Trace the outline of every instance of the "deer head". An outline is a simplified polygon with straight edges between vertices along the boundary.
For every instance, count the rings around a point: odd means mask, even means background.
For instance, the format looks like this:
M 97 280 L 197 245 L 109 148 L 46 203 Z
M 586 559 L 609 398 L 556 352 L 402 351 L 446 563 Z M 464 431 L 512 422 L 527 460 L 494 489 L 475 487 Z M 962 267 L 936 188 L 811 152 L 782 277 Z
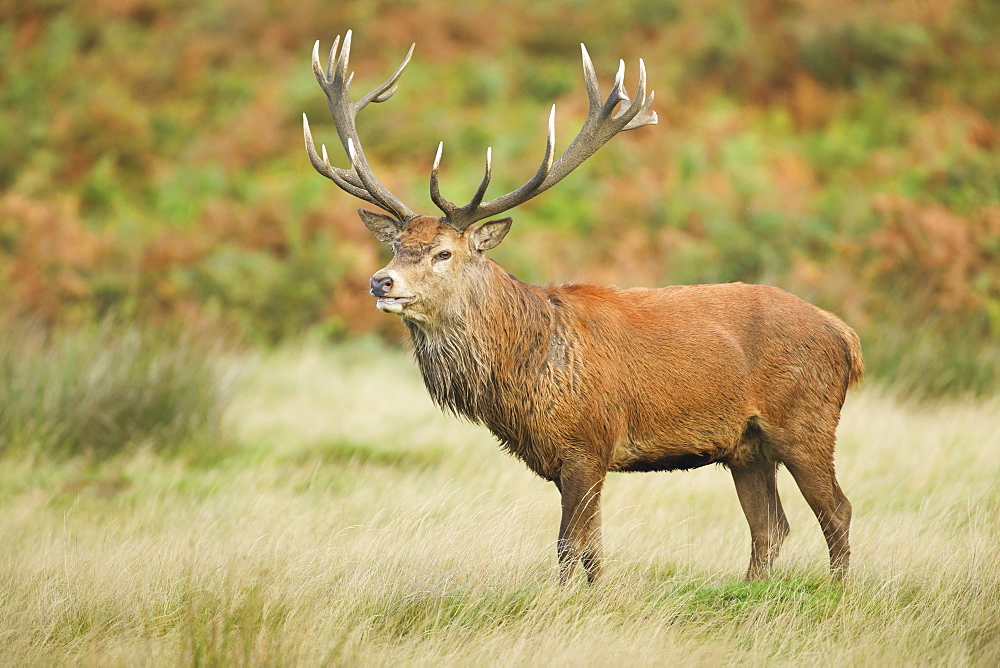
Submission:
M 515 191 L 484 202 L 491 175 L 491 149 L 487 149 L 485 175 L 469 203 L 460 207 L 442 196 L 439 185 L 439 171 L 444 143 L 439 144 L 430 177 L 430 197 L 444 215 L 437 217 L 416 215 L 376 179 L 366 159 L 355 125 L 356 114 L 372 102 L 384 102 L 396 92 L 397 82 L 413 54 L 414 45 L 389 79 L 353 103 L 348 97 L 353 73 L 347 73 L 352 33 L 347 31 L 340 49 L 340 36 L 334 41 L 325 70 L 320 61 L 318 40 L 314 46 L 312 58 L 313 73 L 326 94 L 338 134 L 351 163 L 350 169 L 331 166 L 325 145 L 317 152 L 305 114 L 303 120 L 306 150 L 313 167 L 345 191 L 387 212 L 359 210 L 360 218 L 378 240 L 392 244 L 394 259 L 370 279 L 371 290 L 379 309 L 427 326 L 481 290 L 496 266 L 483 255 L 502 241 L 512 222 L 509 217 L 472 226 L 479 221 L 499 215 L 535 197 L 560 181 L 619 132 L 657 123 L 656 113 L 650 111 L 654 94 L 647 95 L 644 62 L 640 59 L 636 97 L 632 100 L 624 90 L 624 64 L 621 60 L 614 86 L 607 99 L 602 99 L 593 65 L 585 47 L 581 43 L 584 77 L 590 105 L 588 115 L 579 133 L 561 155 L 555 160 L 555 106 L 550 110 L 545 153 L 536 173 Z

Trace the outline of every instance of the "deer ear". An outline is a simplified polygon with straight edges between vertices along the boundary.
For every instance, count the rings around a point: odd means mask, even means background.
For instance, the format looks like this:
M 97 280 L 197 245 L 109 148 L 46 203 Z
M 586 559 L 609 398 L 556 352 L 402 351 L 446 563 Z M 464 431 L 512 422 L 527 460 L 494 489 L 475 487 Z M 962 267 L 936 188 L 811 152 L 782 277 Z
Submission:
M 369 229 L 376 239 L 382 242 L 390 242 L 400 233 L 400 222 L 394 218 L 389 216 L 364 209 L 359 209 L 358 213 L 364 224 Z
M 512 223 L 512 218 L 508 217 L 501 219 L 487 222 L 477 227 L 472 230 L 472 243 L 474 248 L 481 252 L 487 251 L 499 245 L 508 232 Z

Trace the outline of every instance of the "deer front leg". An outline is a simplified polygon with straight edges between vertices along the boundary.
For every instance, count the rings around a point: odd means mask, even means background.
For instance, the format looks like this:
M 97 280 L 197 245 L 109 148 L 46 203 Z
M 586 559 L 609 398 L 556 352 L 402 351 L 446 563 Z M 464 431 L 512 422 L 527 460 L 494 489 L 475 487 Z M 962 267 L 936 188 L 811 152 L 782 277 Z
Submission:
M 605 477 L 604 468 L 581 457 L 564 462 L 556 484 L 561 493 L 562 513 L 557 550 L 561 584 L 569 581 L 578 560 L 582 560 L 590 582 L 594 582 L 600 575 L 602 568 L 602 557 L 600 496 Z

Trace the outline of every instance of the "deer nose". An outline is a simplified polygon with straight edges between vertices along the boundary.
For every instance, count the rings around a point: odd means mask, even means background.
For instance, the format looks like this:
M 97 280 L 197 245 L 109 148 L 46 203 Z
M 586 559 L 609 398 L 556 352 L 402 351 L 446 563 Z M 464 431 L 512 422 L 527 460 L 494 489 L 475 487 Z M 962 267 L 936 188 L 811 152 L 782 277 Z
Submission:
M 387 276 L 381 277 L 373 276 L 370 280 L 370 291 L 373 296 L 378 297 L 384 297 L 392 287 L 393 282 L 391 278 Z

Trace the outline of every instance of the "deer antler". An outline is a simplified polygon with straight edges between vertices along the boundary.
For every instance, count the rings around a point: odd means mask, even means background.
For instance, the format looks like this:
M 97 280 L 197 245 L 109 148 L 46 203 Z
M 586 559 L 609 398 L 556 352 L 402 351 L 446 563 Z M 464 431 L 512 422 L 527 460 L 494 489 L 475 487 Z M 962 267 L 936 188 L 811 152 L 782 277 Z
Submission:
M 413 212 L 385 188 L 374 175 L 364 154 L 355 124 L 356 114 L 371 102 L 379 103 L 387 100 L 397 91 L 396 83 L 411 58 L 415 44 L 411 46 L 403 61 L 389 79 L 355 102 L 347 99 L 354 73 L 347 74 L 352 34 L 350 30 L 344 35 L 343 46 L 338 55 L 339 35 L 331 48 L 326 71 L 321 65 L 319 57 L 319 40 L 315 43 L 312 56 L 312 67 L 317 80 L 327 96 L 330 110 L 342 144 L 350 159 L 352 170 L 335 167 L 330 164 L 325 145 L 322 146 L 322 159 L 317 153 L 306 116 L 303 113 L 303 127 L 306 149 L 310 160 L 315 169 L 348 193 L 388 211 L 402 224 L 414 216 Z
M 533 176 L 521 187 L 501 197 L 481 203 L 491 176 L 491 149 L 487 151 L 485 174 L 478 189 L 469 204 L 459 207 L 441 195 L 439 185 L 439 171 L 443 142 L 439 145 L 430 176 L 430 191 L 432 199 L 445 215 L 445 220 L 458 231 L 463 231 L 476 222 L 511 209 L 531 199 L 554 185 L 570 173 L 619 132 L 657 123 L 657 114 L 649 110 L 655 96 L 651 91 L 646 98 L 646 75 L 643 60 L 639 59 L 639 79 L 635 98 L 631 101 L 624 88 L 623 82 L 625 63 L 621 61 L 611 93 L 603 103 L 594 67 L 585 46 L 581 44 L 584 75 L 590 105 L 588 115 L 579 133 L 563 153 L 553 162 L 553 154 L 555 139 L 555 105 L 550 112 L 545 153 L 541 165 Z M 620 103 L 622 107 L 618 114 L 613 113 Z

